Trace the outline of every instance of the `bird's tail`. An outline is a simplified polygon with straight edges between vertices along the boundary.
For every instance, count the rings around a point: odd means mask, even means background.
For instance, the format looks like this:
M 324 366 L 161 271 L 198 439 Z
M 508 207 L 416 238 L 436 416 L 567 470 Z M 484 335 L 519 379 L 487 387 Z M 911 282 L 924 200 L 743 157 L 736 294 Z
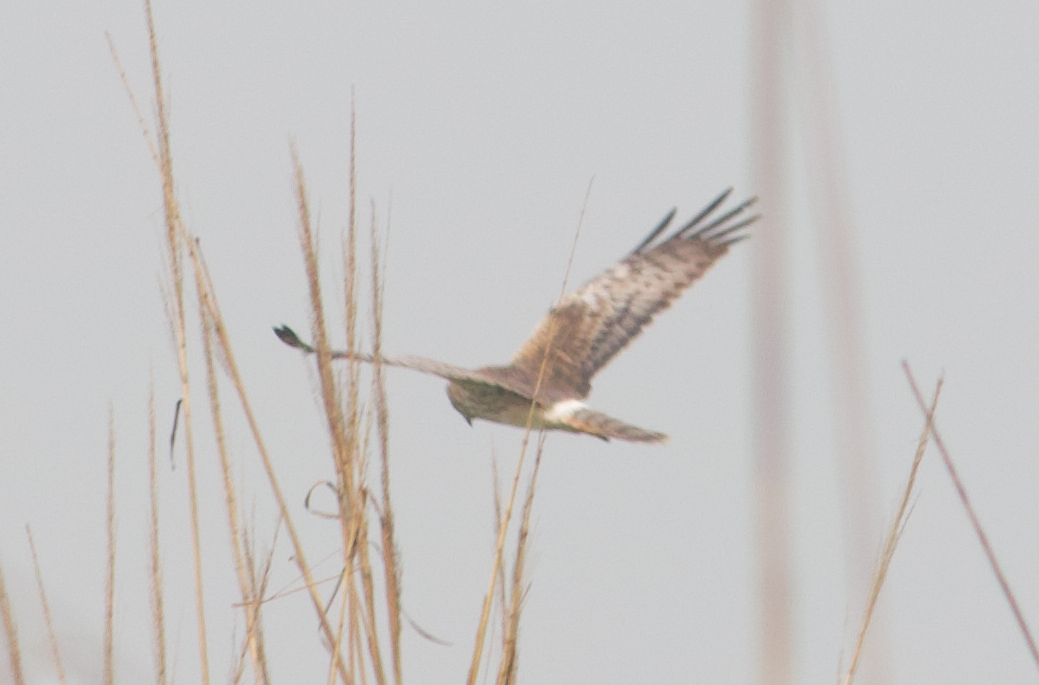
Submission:
M 662 443 L 668 441 L 669 437 L 665 434 L 636 427 L 602 413 L 585 407 L 574 410 L 564 421 L 575 431 L 593 435 L 606 440 L 615 439 L 633 442 Z

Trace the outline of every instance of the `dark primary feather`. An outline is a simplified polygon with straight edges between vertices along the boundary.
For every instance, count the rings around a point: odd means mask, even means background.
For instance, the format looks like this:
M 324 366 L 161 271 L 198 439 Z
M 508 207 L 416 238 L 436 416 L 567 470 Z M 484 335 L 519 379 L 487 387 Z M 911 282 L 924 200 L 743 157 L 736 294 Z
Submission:
M 666 308 L 728 251 L 728 246 L 746 237 L 741 230 L 758 218 L 754 216 L 735 222 L 754 202 L 755 197 L 744 202 L 705 225 L 700 226 L 730 194 L 731 188 L 719 196 L 695 217 L 662 241 L 656 240 L 671 222 L 674 213 L 669 214 L 629 256 L 563 299 L 540 323 L 531 337 L 520 347 L 509 366 L 515 376 L 525 376 L 530 384 L 536 382 L 547 349 L 550 353 L 538 397 L 553 401 L 588 397 L 592 377 L 635 338 L 655 315 Z

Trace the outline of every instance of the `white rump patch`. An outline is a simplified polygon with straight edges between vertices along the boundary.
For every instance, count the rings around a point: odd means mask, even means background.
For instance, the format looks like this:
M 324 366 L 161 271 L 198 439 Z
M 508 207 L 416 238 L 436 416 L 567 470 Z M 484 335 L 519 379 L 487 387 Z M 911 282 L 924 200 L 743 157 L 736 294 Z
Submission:
M 572 416 L 575 412 L 588 407 L 585 403 L 575 399 L 571 399 L 554 403 L 544 414 L 545 419 L 552 421 L 561 421 Z

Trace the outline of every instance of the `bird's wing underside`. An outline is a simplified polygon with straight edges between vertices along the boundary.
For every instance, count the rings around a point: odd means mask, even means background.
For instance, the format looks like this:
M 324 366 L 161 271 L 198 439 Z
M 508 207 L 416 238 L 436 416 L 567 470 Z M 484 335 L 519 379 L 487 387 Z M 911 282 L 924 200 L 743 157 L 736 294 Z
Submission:
M 674 209 L 630 255 L 564 298 L 541 321 L 530 338 L 521 346 L 507 367 L 493 370 L 495 375 L 528 389 L 526 396 L 532 397 L 547 349 L 549 354 L 537 397 L 543 401 L 588 397 L 592 377 L 633 340 L 657 313 L 665 309 L 727 252 L 730 245 L 747 237 L 741 230 L 759 217 L 742 218 L 756 198 L 751 198 L 712 220 L 711 215 L 731 193 L 731 187 L 687 223 L 663 240 L 657 240 L 670 224 L 675 215 Z
M 382 356 L 380 360 L 383 365 L 409 369 L 436 376 L 452 381 L 473 382 L 501 387 L 512 392 L 523 394 L 524 387 L 509 382 L 508 378 L 497 378 L 483 370 L 471 370 L 427 358 L 403 355 Z M 285 325 L 274 328 L 275 335 L 286 344 L 309 354 L 316 354 L 314 347 L 302 341 L 292 329 Z M 364 363 L 373 363 L 372 355 L 362 353 L 354 353 L 353 358 Z M 344 351 L 331 350 L 332 359 L 349 359 L 351 355 Z

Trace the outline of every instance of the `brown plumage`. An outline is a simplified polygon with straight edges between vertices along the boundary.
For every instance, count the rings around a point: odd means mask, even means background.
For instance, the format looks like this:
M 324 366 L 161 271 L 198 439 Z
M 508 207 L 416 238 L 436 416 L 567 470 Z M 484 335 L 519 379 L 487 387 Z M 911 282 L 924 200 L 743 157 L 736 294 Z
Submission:
M 633 340 L 658 312 L 663 311 L 728 251 L 729 246 L 747 237 L 741 230 L 759 217 L 739 218 L 755 201 L 754 197 L 712 220 L 708 219 L 732 192 L 729 188 L 696 216 L 663 240 L 657 240 L 672 222 L 677 210 L 672 210 L 639 246 L 624 259 L 564 298 L 545 316 L 507 365 L 470 370 L 423 358 L 403 356 L 381 358 L 383 363 L 439 376 L 449 381 L 447 391 L 452 405 L 470 422 L 475 418 L 535 429 L 555 429 L 638 442 L 663 442 L 667 435 L 634 427 L 588 408 L 581 401 L 590 393 L 592 377 Z M 315 351 L 286 326 L 274 330 L 282 342 L 310 353 Z M 371 362 L 370 355 L 354 354 L 359 361 Z M 333 352 L 333 358 L 347 358 L 346 352 Z

